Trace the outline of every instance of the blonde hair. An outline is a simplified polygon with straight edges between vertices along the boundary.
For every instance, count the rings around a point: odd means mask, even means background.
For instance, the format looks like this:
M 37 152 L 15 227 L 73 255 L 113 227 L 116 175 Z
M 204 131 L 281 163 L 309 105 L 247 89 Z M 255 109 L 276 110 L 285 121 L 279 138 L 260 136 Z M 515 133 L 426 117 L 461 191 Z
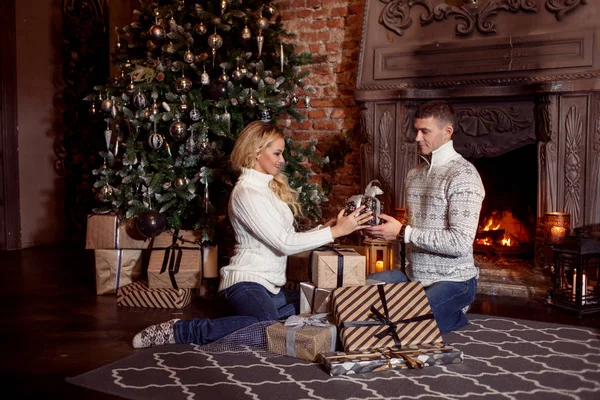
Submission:
M 271 124 L 261 121 L 253 121 L 244 128 L 238 137 L 234 145 L 230 158 L 233 167 L 239 171 L 243 168 L 254 169 L 258 154 L 273 143 L 276 139 L 284 139 L 284 135 L 276 128 Z M 276 196 L 288 205 L 295 216 L 302 215 L 300 204 L 298 202 L 298 193 L 290 186 L 287 178 L 282 172 L 278 172 L 269 184 L 269 186 Z

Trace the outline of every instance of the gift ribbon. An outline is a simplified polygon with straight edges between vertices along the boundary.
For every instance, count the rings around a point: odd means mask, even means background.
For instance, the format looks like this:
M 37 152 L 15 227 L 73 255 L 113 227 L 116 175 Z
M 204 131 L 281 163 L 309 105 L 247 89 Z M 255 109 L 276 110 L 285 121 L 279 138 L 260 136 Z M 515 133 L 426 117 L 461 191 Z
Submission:
M 291 316 L 285 321 L 284 326 L 287 328 L 285 332 L 286 336 L 286 354 L 293 357 L 296 357 L 295 341 L 296 332 L 306 326 L 325 327 L 329 328 L 331 336 L 331 340 L 330 351 L 335 351 L 337 336 L 337 331 L 335 326 L 329 323 L 326 317 L 327 313 L 323 313 L 321 314 L 316 314 L 310 317 Z
M 377 321 L 359 321 L 343 322 L 342 325 L 344 328 L 351 327 L 373 326 L 382 325 L 387 326 L 387 329 L 374 335 L 376 338 L 381 339 L 388 335 L 392 336 L 394 343 L 397 348 L 402 348 L 401 341 L 396 330 L 399 324 L 435 319 L 432 313 L 395 321 L 390 320 L 387 304 L 386 293 L 385 295 L 384 285 L 376 285 L 384 310 L 384 315 L 373 304 L 371 307 L 372 317 Z
M 331 251 L 335 253 L 338 257 L 337 262 L 337 287 L 343 287 L 344 263 L 344 254 L 341 252 L 355 252 L 355 249 L 342 249 L 337 245 L 326 245 L 318 248 L 312 251 L 309 256 L 309 264 L 308 262 L 309 270 L 308 272 L 309 282 L 313 282 L 312 269 L 312 263 L 313 255 L 314 251 Z M 314 291 L 313 293 L 313 301 L 314 299 Z
M 116 289 L 117 291 L 120 286 L 120 278 L 122 266 L 122 250 L 118 248 L 117 259 L 116 277 L 115 282 L 115 291 Z M 117 236 L 118 234 L 118 229 L 117 231 Z
M 179 289 L 176 280 L 175 276 L 179 271 L 181 261 L 183 252 L 177 243 L 177 231 L 173 237 L 172 245 L 165 249 L 165 252 L 161 269 L 159 275 L 167 271 L 167 265 L 168 267 L 168 272 L 171 283 L 174 289 Z
M 401 352 L 397 352 L 390 349 L 380 349 L 379 352 L 385 357 L 387 361 L 386 365 L 388 369 L 393 369 L 392 358 L 402 358 L 409 369 L 419 369 L 424 367 L 424 362 L 415 357 L 410 356 Z

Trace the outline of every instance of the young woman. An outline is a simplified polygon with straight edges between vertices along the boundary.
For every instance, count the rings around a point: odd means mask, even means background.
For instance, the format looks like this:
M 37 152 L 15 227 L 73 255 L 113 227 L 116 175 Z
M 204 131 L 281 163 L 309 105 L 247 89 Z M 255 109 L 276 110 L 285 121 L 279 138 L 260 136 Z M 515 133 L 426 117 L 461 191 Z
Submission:
M 133 347 L 139 348 L 176 343 L 207 344 L 242 328 L 261 321 L 279 320 L 298 313 L 299 292 L 285 289 L 287 256 L 331 243 L 337 238 L 364 228 L 363 223 L 371 219 L 370 212 L 362 215 L 355 214 L 344 216 L 344 210 L 339 211 L 337 218 L 308 232 L 296 232 L 294 228 L 294 218 L 300 211 L 296 193 L 289 185 L 286 177 L 281 171 L 285 161 L 283 155 L 285 143 L 283 134 L 270 124 L 260 121 L 254 121 L 244 128 L 237 140 L 231 155 L 231 163 L 241 173 L 231 194 L 229 204 L 230 219 L 235 232 L 237 244 L 229 265 L 222 268 L 219 290 L 235 310 L 235 315 L 216 319 L 173 320 L 146 328 L 133 338 Z

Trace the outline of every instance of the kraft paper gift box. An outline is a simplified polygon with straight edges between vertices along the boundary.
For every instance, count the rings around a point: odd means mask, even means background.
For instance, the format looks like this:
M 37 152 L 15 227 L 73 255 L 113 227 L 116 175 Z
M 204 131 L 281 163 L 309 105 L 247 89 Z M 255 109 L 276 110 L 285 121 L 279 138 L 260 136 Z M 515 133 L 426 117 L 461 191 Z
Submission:
M 169 247 L 175 243 L 182 248 L 198 249 L 199 245 L 202 241 L 202 231 L 196 230 L 178 230 L 176 237 L 173 232 L 167 231 L 162 233 L 153 239 L 152 244 L 152 249 L 164 249 Z
M 269 326 L 266 329 L 268 351 L 277 354 L 285 355 L 310 361 L 315 361 L 319 353 L 335 351 L 337 339 L 337 328 L 327 318 L 327 313 L 313 315 L 305 314 L 290 317 L 284 322 L 279 322 Z
M 86 240 L 86 249 L 145 249 L 150 248 L 151 240 L 143 237 L 134 225 L 134 219 L 119 221 L 118 215 L 112 214 L 92 214 L 87 217 Z
M 202 278 L 202 255 L 200 250 L 197 245 L 195 249 L 191 249 L 175 247 L 162 250 L 151 250 L 150 259 L 148 266 L 148 283 L 150 288 L 159 288 L 190 289 L 199 288 Z
M 142 274 L 142 250 L 128 250 L 116 249 L 114 250 L 94 250 L 95 262 L 95 278 L 96 292 L 98 295 L 115 293 L 120 286 L 127 285 L 140 278 Z
M 311 267 L 309 279 L 316 287 L 323 288 L 333 288 L 345 286 L 360 286 L 365 284 L 366 276 L 366 257 L 359 254 L 353 249 L 342 249 L 330 248 L 326 250 L 317 249 L 311 253 Z
M 117 306 L 134 307 L 167 308 L 181 309 L 190 304 L 196 294 L 195 289 L 168 289 L 164 288 L 154 289 L 149 288 L 146 281 L 138 281 L 129 285 L 119 288 L 117 292 Z
M 463 352 L 451 346 L 441 345 L 431 345 L 409 346 L 403 350 L 393 349 L 388 349 L 376 351 L 358 352 L 331 352 L 319 354 L 317 360 L 331 376 L 348 375 L 361 373 L 387 371 L 393 369 L 415 369 L 439 365 L 450 364 L 458 364 L 463 363 L 464 357 Z
M 318 288 L 310 282 L 300 282 L 300 313 L 308 313 L 312 314 L 323 313 L 330 313 L 331 309 L 330 294 L 333 289 Z M 378 284 L 384 284 L 384 282 L 372 279 L 366 279 L 365 284 L 369 285 Z
M 443 343 L 442 337 L 432 312 L 423 287 L 419 282 L 402 283 L 338 288 L 332 291 L 331 297 L 332 309 L 337 327 L 340 331 L 340 337 L 344 350 L 348 352 L 363 351 L 386 348 L 402 348 L 413 345 L 432 344 Z

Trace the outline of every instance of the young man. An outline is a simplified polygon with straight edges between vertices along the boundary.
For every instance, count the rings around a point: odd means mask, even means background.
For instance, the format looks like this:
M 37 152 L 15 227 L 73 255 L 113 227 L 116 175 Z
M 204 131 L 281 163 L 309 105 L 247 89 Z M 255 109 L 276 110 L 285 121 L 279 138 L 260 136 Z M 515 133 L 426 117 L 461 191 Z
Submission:
M 368 277 L 391 283 L 418 281 L 423 284 L 435 318 L 442 333 L 446 333 L 466 325 L 468 321 L 464 314 L 475 298 L 477 286 L 478 270 L 474 265 L 473 244 L 478 225 L 480 212 L 485 193 L 481 179 L 475 167 L 454 150 L 452 139 L 455 118 L 453 108 L 444 101 L 431 101 L 420 106 L 415 114 L 414 125 L 419 155 L 425 161 L 408 172 L 405 182 L 406 188 L 407 225 L 403 225 L 392 217 L 382 214 L 384 224 L 367 228 L 365 232 L 371 236 L 388 240 L 400 240 L 406 242 L 407 256 L 406 276 L 401 270 L 384 271 Z

